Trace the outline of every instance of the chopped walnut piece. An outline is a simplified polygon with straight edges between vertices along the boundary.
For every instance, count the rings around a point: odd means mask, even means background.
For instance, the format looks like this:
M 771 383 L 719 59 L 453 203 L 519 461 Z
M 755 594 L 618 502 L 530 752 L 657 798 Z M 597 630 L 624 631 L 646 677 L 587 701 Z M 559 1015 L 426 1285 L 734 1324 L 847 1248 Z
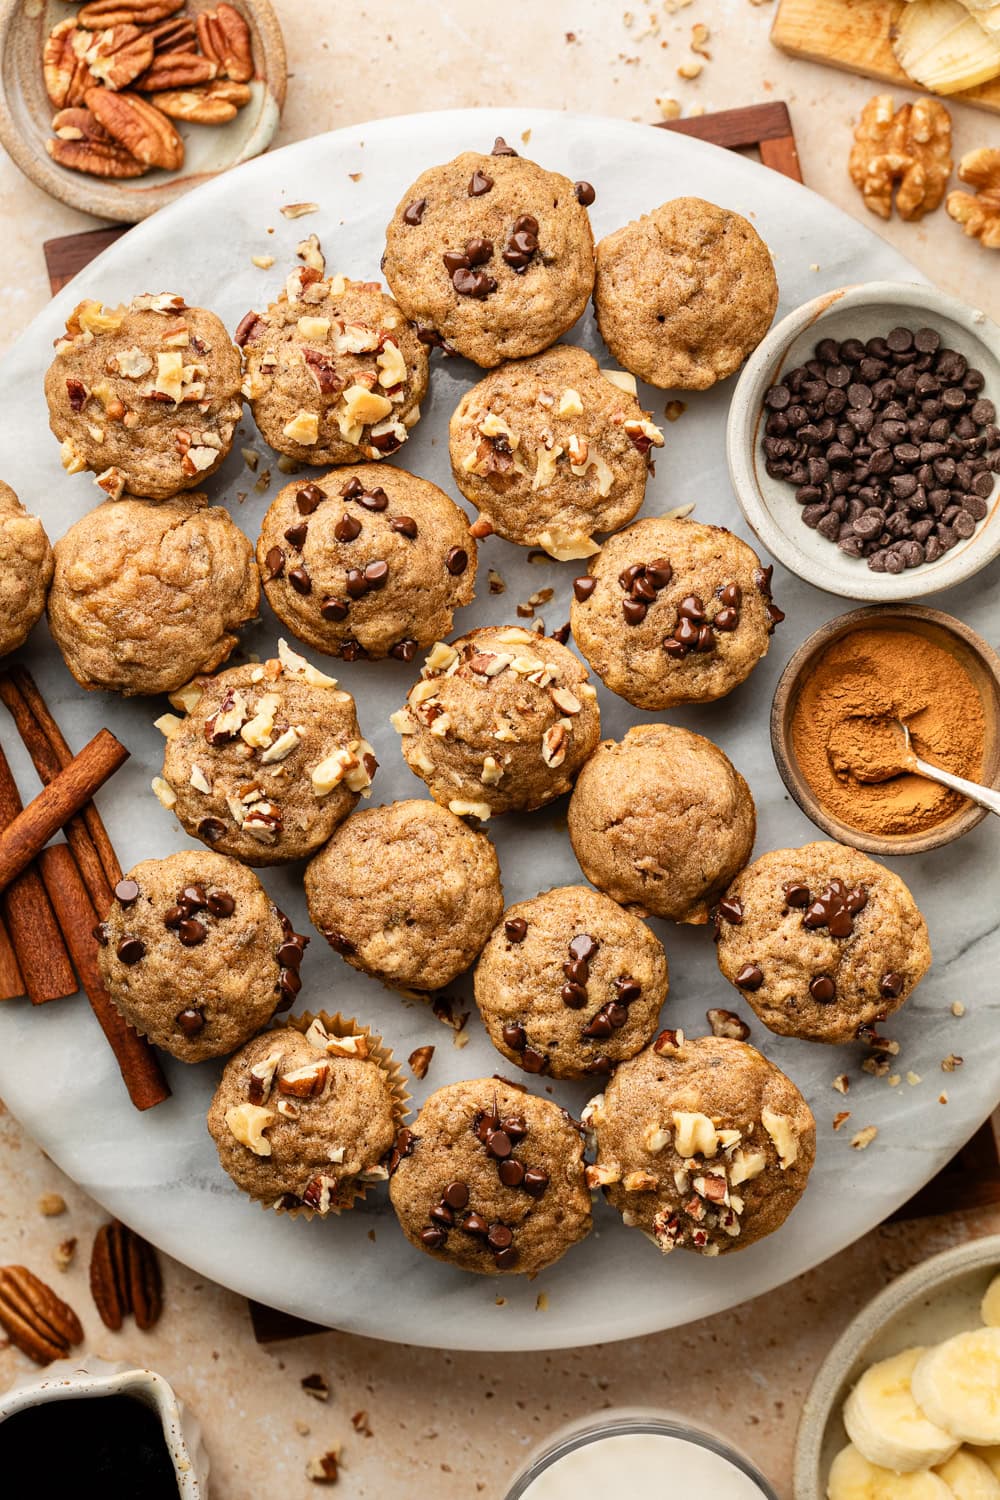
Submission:
M 848 1075 L 842 1073 L 833 1080 L 832 1086 L 835 1090 L 845 1096 L 850 1088 Z
M 315 1483 L 332 1485 L 338 1482 L 341 1450 L 341 1444 L 334 1447 L 308 1461 L 305 1472 L 308 1478 Z
M 896 209 L 901 219 L 914 222 L 940 205 L 951 170 L 951 118 L 945 106 L 935 99 L 922 99 L 895 110 L 892 95 L 882 94 L 871 99 L 863 110 L 854 133 L 855 143 L 849 157 L 849 173 L 870 211 L 885 219 L 891 218 L 894 188 L 896 192 Z
M 304 1393 L 320 1401 L 326 1402 L 330 1395 L 330 1389 L 327 1379 L 320 1373 L 315 1373 L 303 1377 L 300 1383 Z
M 941 1070 L 947 1072 L 954 1072 L 964 1064 L 964 1058 L 953 1053 L 943 1059 L 941 1063 Z
M 839 1131 L 847 1120 L 851 1118 L 851 1111 L 840 1111 L 835 1116 L 833 1120 L 833 1131 Z
M 67 1271 L 74 1260 L 78 1241 L 74 1235 L 59 1242 L 53 1252 L 53 1260 L 57 1268 L 61 1271 Z
M 750 1036 L 750 1028 L 737 1013 L 722 1008 L 711 1008 L 705 1014 L 714 1036 L 744 1041 Z
M 877 1126 L 867 1126 L 857 1133 L 852 1139 L 850 1143 L 852 1148 L 859 1151 L 865 1149 L 876 1139 L 878 1132 Z
M 974 188 L 974 195 L 956 189 L 948 195 L 946 206 L 949 216 L 961 225 L 966 235 L 978 239 L 985 248 L 1000 249 L 1000 148 L 979 148 L 962 156 L 958 169 L 959 179 Z
M 426 1077 L 435 1049 L 434 1045 L 430 1044 L 418 1047 L 409 1055 L 408 1064 L 415 1077 L 420 1080 Z

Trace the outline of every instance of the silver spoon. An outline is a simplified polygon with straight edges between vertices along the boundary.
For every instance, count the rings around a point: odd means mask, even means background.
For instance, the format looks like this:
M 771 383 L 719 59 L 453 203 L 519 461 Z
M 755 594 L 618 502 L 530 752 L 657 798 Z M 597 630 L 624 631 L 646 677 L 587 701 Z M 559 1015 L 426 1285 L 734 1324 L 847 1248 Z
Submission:
M 1000 790 L 984 786 L 957 776 L 920 759 L 912 748 L 909 728 L 903 721 L 897 720 L 903 732 L 906 751 L 906 769 L 960 793 L 978 805 L 1000 816 Z

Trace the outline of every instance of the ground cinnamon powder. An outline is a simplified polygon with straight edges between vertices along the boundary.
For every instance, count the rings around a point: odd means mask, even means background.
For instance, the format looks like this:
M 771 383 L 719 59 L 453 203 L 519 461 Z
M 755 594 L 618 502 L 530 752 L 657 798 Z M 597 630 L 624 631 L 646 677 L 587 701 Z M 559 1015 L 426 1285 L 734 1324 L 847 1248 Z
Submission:
M 859 830 L 878 835 L 913 833 L 936 826 L 967 806 L 966 799 L 924 778 L 902 770 L 902 737 L 891 721 L 899 717 L 909 726 L 913 749 L 920 758 L 973 781 L 982 778 L 986 728 L 983 702 L 968 672 L 954 653 L 914 629 L 862 627 L 832 642 L 818 659 L 800 690 L 791 721 L 792 747 L 803 775 L 827 811 Z

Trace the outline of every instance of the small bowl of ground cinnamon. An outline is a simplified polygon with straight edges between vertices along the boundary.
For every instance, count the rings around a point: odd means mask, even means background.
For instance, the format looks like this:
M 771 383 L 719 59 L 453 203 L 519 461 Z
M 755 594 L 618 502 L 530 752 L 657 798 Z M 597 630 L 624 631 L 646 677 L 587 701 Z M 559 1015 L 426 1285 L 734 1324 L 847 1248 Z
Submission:
M 953 841 L 980 823 L 986 812 L 963 797 L 908 770 L 905 742 L 899 723 L 906 723 L 916 755 L 933 765 L 987 786 L 1000 786 L 1000 658 L 984 640 L 960 620 L 936 610 L 915 605 L 861 608 L 830 620 L 806 640 L 785 667 L 772 703 L 771 736 L 776 765 L 786 787 L 806 815 L 835 840 L 876 855 L 922 853 Z

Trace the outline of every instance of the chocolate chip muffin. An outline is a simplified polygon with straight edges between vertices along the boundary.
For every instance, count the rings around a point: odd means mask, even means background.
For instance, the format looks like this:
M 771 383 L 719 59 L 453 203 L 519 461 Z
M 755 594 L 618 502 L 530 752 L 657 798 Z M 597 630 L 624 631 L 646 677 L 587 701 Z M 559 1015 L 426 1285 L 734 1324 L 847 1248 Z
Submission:
M 606 542 L 587 575 L 575 579 L 571 626 L 576 644 L 609 689 L 641 708 L 656 709 L 721 698 L 744 680 L 768 650 L 771 632 L 784 615 L 770 599 L 772 566 L 764 569 L 753 549 L 726 529 L 679 518 L 651 518 L 638 521 Z
M 738 214 L 693 196 L 672 200 L 609 235 L 598 243 L 594 301 L 600 333 L 614 356 L 628 371 L 661 388 L 706 389 L 732 374 L 765 336 L 778 304 L 778 285 L 769 251 L 751 224 Z
M 182 296 L 161 294 L 134 297 L 129 304 L 110 308 L 92 300 L 81 301 L 67 320 L 65 333 L 44 381 L 52 431 L 62 444 L 62 464 L 70 475 L 89 469 L 106 495 L 116 500 L 124 492 L 161 501 L 192 488 L 218 469 L 228 454 L 242 410 L 240 357 L 219 317 L 205 309 L 187 306 Z
M 592 533 L 612 531 L 631 519 L 643 504 L 650 451 L 663 445 L 663 435 L 636 400 L 634 378 L 620 371 L 603 371 L 585 350 L 569 345 L 559 345 L 541 354 L 501 366 L 466 393 L 450 419 L 450 456 L 456 485 L 498 535 L 518 544 L 543 548 L 561 560 L 590 556 L 598 550 Z
M 465 514 L 437 485 L 388 464 L 375 473 L 368 467 L 341 468 L 310 482 L 293 481 L 278 494 L 265 515 L 256 553 L 266 596 L 276 615 L 299 639 L 321 651 L 348 660 L 391 657 L 405 661 L 451 629 L 454 611 L 473 600 L 477 563 L 476 546 Z
M 594 284 L 593 239 L 586 205 L 594 200 L 593 188 L 541 168 L 498 140 L 490 156 L 471 151 L 424 172 L 404 195 L 387 229 L 383 268 L 392 293 L 409 319 L 435 333 L 452 349 L 486 368 L 539 352 L 557 340 L 582 314 Z
M 443 988 L 473 963 L 503 911 L 498 860 L 488 838 L 430 800 L 407 800 L 352 814 L 334 833 L 328 844 L 305 869 L 305 887 L 311 920 L 348 963 L 396 990 L 420 994 Z
M 591 1229 L 591 1199 L 584 1180 L 583 1143 L 580 1131 L 557 1105 L 493 1078 L 453 1083 L 429 1096 L 412 1125 L 400 1131 L 390 1162 L 390 1197 L 404 1234 L 411 1243 L 436 1259 L 473 1273 L 534 1275 L 554 1263 Z
M 770 851 L 748 866 L 729 887 L 717 910 L 718 962 L 725 977 L 740 990 L 765 1025 L 777 1034 L 836 1044 L 874 1036 L 876 1025 L 900 1008 L 930 966 L 931 954 L 925 921 L 902 879 L 861 852 L 832 842 L 818 841 L 800 848 Z
M 399 450 L 419 416 L 428 381 L 427 350 L 394 301 L 382 291 L 380 283 L 352 281 L 341 275 L 324 278 L 317 269 L 301 265 L 290 274 L 280 295 L 263 313 L 247 313 L 234 335 L 244 352 L 245 374 L 242 388 L 263 438 L 275 450 L 311 465 L 355 464 L 361 460 L 379 460 Z
M 475 999 L 492 1042 L 502 1054 L 530 1073 L 547 1073 L 556 1078 L 577 1078 L 610 1072 L 615 1064 L 639 1051 L 652 1038 L 668 987 L 667 961 L 662 945 L 638 918 L 590 887 L 574 886 L 551 890 L 508 908 L 484 949 L 475 971 Z
M 569 805 L 569 832 L 574 851 L 587 879 L 615 900 L 648 913 L 683 923 L 706 923 L 711 907 L 749 858 L 756 831 L 756 813 L 750 788 L 722 751 L 709 740 L 682 727 L 646 723 L 629 729 L 623 740 L 602 742 L 581 773 Z
M 322 1216 L 349 1207 L 368 1182 L 384 1181 L 387 1174 L 382 1161 L 394 1142 L 399 1112 L 388 1070 L 375 1054 L 372 1038 L 364 1030 L 352 1035 L 331 1034 L 322 1018 L 314 1019 L 305 1033 L 292 1027 L 271 1030 L 249 1042 L 227 1064 L 208 1113 L 207 1125 L 216 1145 L 222 1167 L 241 1190 L 260 1203 L 282 1210 L 303 1209 Z
M 666 1254 L 679 1247 L 711 1257 L 743 1249 L 780 1228 L 804 1192 L 815 1157 L 815 1121 L 798 1088 L 775 1066 L 745 1042 L 713 1037 L 686 1039 L 680 1031 L 666 1031 L 645 1051 L 621 1065 L 604 1093 L 588 1105 L 583 1121 L 597 1133 L 597 1159 L 588 1174 L 592 1185 L 600 1186 L 627 1226 L 639 1228 Z
M 560 643 L 518 627 L 480 627 L 450 644 L 436 643 L 404 708 L 390 717 L 401 737 L 403 754 L 411 770 L 426 782 L 434 799 L 460 815 L 486 819 L 493 814 L 536 809 L 571 789 L 574 776 L 599 741 L 600 723 L 596 693 L 578 659 Z
M 54 547 L 55 571 L 48 603 L 49 627 L 75 679 L 86 689 L 108 689 L 130 696 L 173 692 L 199 673 L 212 671 L 227 659 L 237 642 L 237 632 L 258 613 L 260 587 L 251 544 L 221 507 L 209 506 L 205 494 L 188 494 L 154 505 L 131 499 L 105 503 L 76 522 Z
M 252 865 L 280 864 L 307 857 L 322 845 L 370 787 L 377 764 L 371 746 L 361 737 L 353 697 L 281 641 L 277 659 L 230 669 L 213 678 L 194 680 L 171 699 L 187 716 L 164 715 L 157 723 L 167 737 L 160 795 L 188 833 L 215 849 Z
M 255 874 L 235 860 L 207 850 L 188 850 L 137 864 L 116 887 L 112 907 L 98 930 L 98 965 L 110 997 L 126 1021 L 155 1044 L 186 1063 L 229 1054 L 263 1028 L 275 1012 L 290 1005 L 301 987 L 299 968 L 307 938 L 296 935 L 283 915 L 273 906 Z
M 41 521 L 24 509 L 13 489 L 0 480 L 0 658 L 22 645 L 44 611 L 54 566 L 52 550 Z

